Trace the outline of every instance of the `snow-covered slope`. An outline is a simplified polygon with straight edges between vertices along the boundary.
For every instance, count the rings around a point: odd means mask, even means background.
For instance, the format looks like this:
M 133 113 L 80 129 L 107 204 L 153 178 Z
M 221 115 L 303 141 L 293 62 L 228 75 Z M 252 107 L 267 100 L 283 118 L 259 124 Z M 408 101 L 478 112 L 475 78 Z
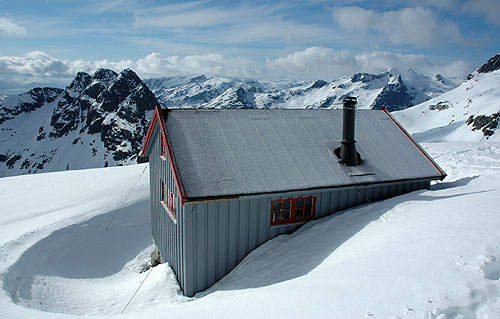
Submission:
M 14 175 L 38 172 L 58 171 L 68 169 L 112 166 L 136 162 L 139 151 L 155 105 L 158 103 L 154 95 L 132 70 L 127 69 L 118 74 L 108 69 L 99 69 L 92 75 L 80 72 L 66 89 L 38 88 L 21 95 L 0 97 L 0 177 Z
M 431 79 L 410 69 L 405 71 L 391 69 L 378 75 L 362 73 L 355 74 L 351 77 L 344 77 L 329 83 L 321 80 L 313 81 L 269 81 L 243 80 L 224 78 L 209 78 L 202 76 L 192 78 L 184 77 L 176 77 L 144 80 L 146 84 L 155 94 L 160 102 L 168 107 L 231 108 L 333 108 L 340 107 L 345 95 L 358 96 L 359 107 L 379 109 L 385 107 L 391 111 L 404 109 L 427 100 L 443 93 L 455 87 L 454 83 L 439 75 Z
M 151 251 L 148 174 L 146 164 L 1 178 L 0 188 L 0 315 L 1 319 L 80 318 L 131 318 L 160 317 L 201 318 L 299 318 L 500 318 L 500 213 L 500 144 L 490 143 L 423 144 L 425 148 L 449 175 L 443 182 L 424 190 L 348 210 L 307 224 L 294 234 L 279 236 L 253 251 L 235 269 L 212 288 L 191 298 L 182 297 L 169 264 L 161 264 L 150 271 L 141 273 Z
M 495 134 L 500 118 L 500 54 L 492 58 L 486 63 L 468 76 L 467 80 L 458 87 L 448 92 L 421 104 L 400 112 L 394 112 L 393 115 L 402 123 L 404 127 L 420 141 L 479 141 L 483 140 L 500 141 L 500 134 Z

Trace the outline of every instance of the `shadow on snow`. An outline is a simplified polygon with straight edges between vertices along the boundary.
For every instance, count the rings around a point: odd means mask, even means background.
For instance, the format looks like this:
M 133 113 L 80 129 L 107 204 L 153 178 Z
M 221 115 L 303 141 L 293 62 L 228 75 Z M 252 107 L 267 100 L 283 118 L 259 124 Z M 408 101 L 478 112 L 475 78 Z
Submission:
M 8 270 L 5 275 L 3 287 L 10 295 L 14 302 L 18 303 L 20 299 L 31 300 L 31 290 L 33 278 L 39 275 L 69 278 L 103 278 L 119 272 L 125 264 L 133 259 L 145 248 L 151 244 L 149 206 L 149 200 L 132 204 L 122 208 L 109 228 L 105 228 L 111 219 L 115 211 L 96 216 L 86 221 L 63 228 L 55 231 L 26 250 L 16 262 Z

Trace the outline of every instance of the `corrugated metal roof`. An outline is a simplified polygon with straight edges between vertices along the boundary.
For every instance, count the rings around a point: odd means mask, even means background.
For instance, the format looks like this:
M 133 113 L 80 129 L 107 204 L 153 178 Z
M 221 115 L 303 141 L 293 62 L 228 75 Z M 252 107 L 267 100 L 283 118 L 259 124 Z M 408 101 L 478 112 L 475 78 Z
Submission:
M 342 131 L 342 110 L 288 110 L 270 109 L 250 110 L 246 109 L 192 110 L 169 110 L 165 115 L 166 128 L 184 187 L 188 198 L 198 198 L 267 193 L 362 184 L 424 178 L 442 179 L 443 175 L 437 168 L 384 111 L 356 110 L 356 147 L 363 161 L 361 165 L 353 167 L 344 166 L 334 153 L 334 149 L 340 146 Z

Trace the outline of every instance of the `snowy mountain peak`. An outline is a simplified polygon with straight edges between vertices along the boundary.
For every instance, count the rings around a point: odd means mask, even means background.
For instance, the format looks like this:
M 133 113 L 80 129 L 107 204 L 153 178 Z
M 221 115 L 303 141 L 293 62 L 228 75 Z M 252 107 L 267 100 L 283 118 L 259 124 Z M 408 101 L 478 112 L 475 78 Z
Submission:
M 117 73 L 112 70 L 108 69 L 100 68 L 96 70 L 92 76 L 92 79 L 96 81 L 102 81 L 107 83 L 114 80 L 118 75 Z
M 487 62 L 477 69 L 477 72 L 480 73 L 487 73 L 492 72 L 496 70 L 500 69 L 500 53 L 496 55 L 488 60 Z
M 78 72 L 77 74 L 71 83 L 66 89 L 66 91 L 78 92 L 82 92 L 84 88 L 88 86 L 93 78 L 87 73 L 83 72 Z
M 200 83 L 208 80 L 208 79 L 205 75 L 201 75 L 196 77 L 191 78 L 189 82 L 194 83 Z
M 481 141 L 488 140 L 499 141 L 500 137 L 496 132 L 500 119 L 500 54 L 491 59 L 469 75 L 466 81 L 456 88 L 430 100 L 406 110 L 394 114 L 410 133 L 415 134 L 416 138 L 423 142 L 436 141 L 453 141 Z M 441 80 L 437 75 L 436 79 Z
M 402 72 L 398 69 L 393 67 L 393 68 L 388 69 L 385 73 L 386 74 L 391 77 L 396 75 L 400 75 Z
M 466 80 L 468 81 L 475 77 L 475 75 L 483 73 L 489 73 L 500 69 L 500 53 L 491 58 L 485 63 L 477 69 L 472 73 L 467 76 Z
M 10 133 L 10 138 L 0 140 L 0 176 L 78 168 L 98 167 L 131 163 L 136 161 L 151 115 L 158 102 L 154 95 L 133 70 L 126 69 L 119 73 L 106 69 L 98 69 L 93 75 L 82 72 L 78 73 L 70 85 L 63 90 L 50 88 L 38 89 L 16 96 L 9 96 L 0 101 L 0 118 L 1 130 Z
M 409 107 L 413 106 L 411 99 L 410 93 L 406 85 L 403 83 L 401 75 L 399 74 L 390 78 L 388 83 L 384 86 L 382 90 L 375 99 L 371 105 L 371 109 L 380 109 L 385 108 L 389 111 L 401 110 Z

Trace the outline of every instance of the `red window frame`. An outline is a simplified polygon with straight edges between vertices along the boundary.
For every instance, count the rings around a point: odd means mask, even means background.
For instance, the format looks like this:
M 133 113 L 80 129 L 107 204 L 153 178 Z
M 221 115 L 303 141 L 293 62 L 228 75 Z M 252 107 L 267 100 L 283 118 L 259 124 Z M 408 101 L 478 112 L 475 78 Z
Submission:
M 306 197 L 303 197 L 273 200 L 271 202 L 271 213 L 270 217 L 271 225 L 276 225 L 292 223 L 305 221 L 313 219 L 315 211 L 316 196 L 310 196 Z
M 171 215 L 172 218 L 176 220 L 177 219 L 176 212 L 175 197 L 174 193 L 170 191 L 168 187 L 165 186 L 165 182 L 161 180 L 161 201 L 166 207 Z

